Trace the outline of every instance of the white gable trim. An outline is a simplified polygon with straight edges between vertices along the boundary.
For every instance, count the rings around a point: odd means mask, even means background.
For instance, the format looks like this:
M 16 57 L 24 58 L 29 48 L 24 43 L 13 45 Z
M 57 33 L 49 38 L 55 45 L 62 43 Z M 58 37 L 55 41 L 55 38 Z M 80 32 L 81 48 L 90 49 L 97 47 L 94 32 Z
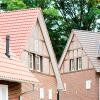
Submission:
M 63 86 L 60 74 L 59 70 L 57 66 L 57 63 L 54 51 L 53 52 L 53 48 L 50 40 L 49 34 L 47 30 L 47 29 L 43 16 L 41 12 L 40 12 L 38 16 L 38 19 L 41 29 L 43 33 L 44 38 L 46 43 L 47 48 L 50 55 L 52 66 L 53 64 L 53 68 L 57 82 L 57 88 L 60 90 L 64 89 L 63 88 Z
M 72 31 L 68 41 L 66 45 L 62 55 L 59 61 L 58 68 L 61 69 L 61 66 L 63 62 L 67 52 L 70 44 L 74 35 L 73 31 Z

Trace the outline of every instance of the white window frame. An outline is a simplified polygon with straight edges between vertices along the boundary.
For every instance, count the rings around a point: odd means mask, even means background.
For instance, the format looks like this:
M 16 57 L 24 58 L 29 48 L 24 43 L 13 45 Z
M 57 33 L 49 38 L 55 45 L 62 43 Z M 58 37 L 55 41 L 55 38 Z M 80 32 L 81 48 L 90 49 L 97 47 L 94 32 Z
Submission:
M 5 88 L 6 90 L 6 99 L 5 100 L 8 100 L 8 85 L 1 85 L 0 83 L 0 88 L 1 90 L 0 91 L 2 96 L 2 88 Z M 0 96 L 0 100 L 3 100 L 5 99 L 1 99 L 3 98 Z
M 70 59 L 70 71 L 75 71 L 75 60 L 74 59 Z
M 33 54 L 32 53 L 28 53 L 29 59 L 29 70 L 33 70 Z
M 44 88 L 40 88 L 40 99 L 44 99 Z
M 35 65 L 36 71 L 40 72 L 41 71 L 41 67 L 40 69 L 41 66 L 40 65 L 40 56 L 36 55 L 35 56 Z M 37 56 L 39 60 L 38 64 L 39 62 L 38 66 L 39 64 L 38 68 L 39 67 L 37 70 L 36 58 Z
M 77 58 L 78 61 L 77 62 L 78 64 L 77 63 L 78 67 L 78 70 L 81 70 L 82 68 L 82 57 Z M 81 63 L 80 61 L 81 58 Z M 80 66 L 81 64 L 81 68 Z
M 86 86 L 84 87 L 88 90 L 91 89 L 92 81 L 90 80 L 86 80 L 85 83 Z
M 48 99 L 51 100 L 52 100 L 52 89 L 48 89 L 50 90 L 47 92 L 49 92 L 48 97 L 49 95 Z

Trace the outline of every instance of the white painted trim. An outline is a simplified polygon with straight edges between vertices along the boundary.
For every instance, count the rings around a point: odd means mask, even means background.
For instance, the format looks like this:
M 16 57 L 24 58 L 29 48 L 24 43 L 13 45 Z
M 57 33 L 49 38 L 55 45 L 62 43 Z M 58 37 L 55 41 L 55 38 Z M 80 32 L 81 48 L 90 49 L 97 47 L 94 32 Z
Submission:
M 6 89 L 6 99 L 4 100 L 8 100 L 8 85 L 4 85 L 0 84 L 0 87 L 1 89 L 4 88 Z M 1 90 L 1 92 L 2 92 L 2 91 Z
M 57 89 L 62 90 L 63 90 L 63 84 L 61 79 L 60 72 L 58 68 L 58 66 L 55 54 L 51 43 L 49 35 L 45 22 L 41 11 L 40 12 L 38 15 L 38 18 L 41 29 L 42 30 L 45 41 L 47 47 L 50 55 L 52 66 L 53 64 L 53 68 L 57 82 Z
M 62 66 L 63 61 L 68 50 L 70 44 L 73 37 L 74 36 L 73 31 L 72 31 L 68 41 L 66 44 L 65 48 L 61 57 L 59 61 L 58 68 L 61 69 L 61 64 Z
M 44 88 L 40 88 L 40 99 L 44 99 Z

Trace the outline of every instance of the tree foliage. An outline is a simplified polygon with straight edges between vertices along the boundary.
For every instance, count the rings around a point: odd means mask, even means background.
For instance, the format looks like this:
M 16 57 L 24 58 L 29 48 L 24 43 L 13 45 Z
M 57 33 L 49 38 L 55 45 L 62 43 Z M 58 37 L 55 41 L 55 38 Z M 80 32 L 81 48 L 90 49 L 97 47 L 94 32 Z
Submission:
M 6 4 L 5 10 L 11 10 L 20 9 L 29 8 L 40 7 L 42 8 L 45 20 L 49 33 L 52 43 L 54 50 L 56 54 L 57 59 L 58 61 L 62 53 L 65 46 L 67 40 L 68 40 L 70 33 L 72 29 L 93 30 L 96 28 L 94 27 L 98 28 L 98 31 L 100 31 L 100 23 L 98 23 L 97 25 L 96 20 L 100 18 L 100 0 L 3 0 L 3 3 Z

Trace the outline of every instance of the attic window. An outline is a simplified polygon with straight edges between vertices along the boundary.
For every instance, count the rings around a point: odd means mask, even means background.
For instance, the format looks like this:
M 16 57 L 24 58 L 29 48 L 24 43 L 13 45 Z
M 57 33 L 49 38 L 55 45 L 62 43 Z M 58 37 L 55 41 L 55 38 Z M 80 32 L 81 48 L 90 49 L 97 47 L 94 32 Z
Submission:
M 29 69 L 32 70 L 34 69 L 35 70 L 38 72 L 42 72 L 43 68 L 42 69 L 43 65 L 42 67 L 43 61 L 43 60 L 42 56 L 34 54 L 29 52 L 28 54 L 29 58 Z
M 98 46 L 97 57 L 99 60 L 100 58 L 100 43 Z
M 75 69 L 75 64 L 74 59 L 70 59 L 70 71 L 74 71 Z

